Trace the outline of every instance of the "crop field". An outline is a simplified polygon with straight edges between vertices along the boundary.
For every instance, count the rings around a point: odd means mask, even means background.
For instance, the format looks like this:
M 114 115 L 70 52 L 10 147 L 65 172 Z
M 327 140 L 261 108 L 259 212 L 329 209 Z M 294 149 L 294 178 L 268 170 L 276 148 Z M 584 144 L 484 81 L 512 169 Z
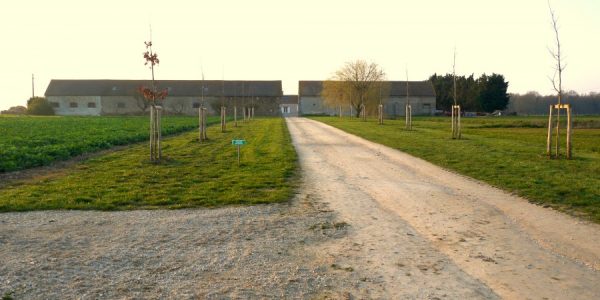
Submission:
M 235 204 L 251 204 L 287 201 L 294 192 L 294 179 L 297 167 L 296 156 L 284 120 L 280 118 L 255 119 L 248 123 L 242 123 L 236 128 L 230 125 L 226 132 L 222 133 L 219 126 L 208 127 L 208 141 L 199 144 L 196 131 L 165 138 L 163 142 L 164 161 L 158 164 L 150 163 L 148 145 L 139 144 L 86 160 L 73 166 L 43 177 L 16 181 L 0 188 L 0 211 L 19 211 L 55 209 L 118 210 L 165 208 L 208 207 Z M 231 139 L 245 139 L 248 143 L 241 148 L 241 162 L 238 166 L 236 147 L 231 145 Z
M 356 119 L 329 117 L 314 117 L 314 119 L 328 124 L 364 138 L 400 150 L 438 165 L 520 195 L 535 203 L 555 208 L 600 223 L 600 117 L 576 117 L 574 122 L 573 145 L 573 159 L 548 159 L 546 155 L 546 117 L 479 117 L 462 119 L 462 140 L 451 140 L 451 124 L 449 117 L 414 117 L 412 131 L 404 130 L 404 120 L 385 120 L 384 125 L 378 125 L 376 120 L 361 121 Z
M 149 139 L 149 117 L 139 116 L 97 117 L 56 116 L 52 117 L 8 116 L 1 115 L 0 120 L 0 173 L 47 165 L 55 161 L 67 159 L 82 154 L 109 148 L 118 145 L 124 145 Z M 198 126 L 197 117 L 166 116 L 162 117 L 162 135 L 168 135 L 192 129 Z M 209 121 L 218 122 L 217 118 Z

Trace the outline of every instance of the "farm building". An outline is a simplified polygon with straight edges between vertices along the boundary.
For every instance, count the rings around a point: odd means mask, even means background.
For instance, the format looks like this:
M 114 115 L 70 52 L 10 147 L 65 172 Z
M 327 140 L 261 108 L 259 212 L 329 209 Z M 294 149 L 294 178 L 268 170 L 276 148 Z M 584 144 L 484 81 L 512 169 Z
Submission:
M 314 114 L 325 115 L 334 115 L 339 112 L 334 107 L 328 107 L 324 102 L 321 96 L 323 81 L 299 81 L 299 115 L 310 115 Z M 411 104 L 413 115 L 432 115 L 436 108 L 436 95 L 432 84 L 428 81 L 409 81 L 408 84 L 409 99 Z M 407 81 L 389 81 L 390 87 L 390 93 L 383 100 L 385 114 L 389 117 L 404 116 L 407 97 Z M 350 107 L 342 108 L 345 115 L 350 115 Z
M 210 114 L 215 114 L 223 103 L 227 108 L 229 114 L 233 114 L 233 107 L 237 106 L 239 112 L 244 107 L 255 107 L 255 116 L 276 116 L 281 115 L 279 106 L 282 94 L 282 81 L 233 81 L 211 80 L 161 80 L 156 82 L 159 90 L 168 89 L 168 97 L 162 102 L 166 113 L 188 115 L 196 115 L 203 100 Z M 143 86 L 150 87 L 152 83 L 148 80 L 52 80 L 44 94 L 53 107 L 57 115 L 111 115 L 142 114 L 148 111 L 148 104 L 139 93 L 138 88 Z
M 291 116 L 298 116 L 298 96 L 296 95 L 283 95 L 281 101 L 281 105 L 280 105 L 282 116 L 286 117 Z

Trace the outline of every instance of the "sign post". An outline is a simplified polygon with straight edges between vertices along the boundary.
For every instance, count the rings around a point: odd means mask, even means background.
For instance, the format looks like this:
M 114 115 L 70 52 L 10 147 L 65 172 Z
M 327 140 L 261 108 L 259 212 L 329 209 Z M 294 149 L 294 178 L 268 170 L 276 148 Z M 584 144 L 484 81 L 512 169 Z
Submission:
M 246 140 L 241 139 L 235 140 L 236 139 L 232 140 L 232 145 L 236 146 L 237 147 L 237 151 L 238 165 L 239 167 L 240 161 L 240 148 L 241 146 L 246 144 Z

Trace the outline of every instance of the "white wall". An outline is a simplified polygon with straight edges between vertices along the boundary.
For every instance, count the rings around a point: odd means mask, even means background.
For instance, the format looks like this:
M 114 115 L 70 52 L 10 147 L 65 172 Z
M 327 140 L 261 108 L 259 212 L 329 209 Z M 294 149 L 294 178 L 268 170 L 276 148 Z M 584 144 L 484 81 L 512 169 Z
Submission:
M 322 99 L 319 97 L 313 97 L 299 96 L 299 112 L 301 115 L 320 114 L 332 115 L 336 114 L 335 110 L 324 105 Z
M 298 116 L 298 104 L 281 104 L 280 107 L 282 116 L 286 117 L 291 116 Z M 285 108 L 289 109 L 288 110 L 288 112 L 285 112 Z
M 51 103 L 58 103 L 58 107 L 53 107 L 56 115 L 90 115 L 95 116 L 100 115 L 102 107 L 101 102 L 101 97 L 97 96 L 66 96 L 62 97 L 50 96 L 46 99 Z M 78 107 L 71 107 L 71 103 L 75 103 Z M 94 107 L 89 107 L 89 103 L 93 103 Z
M 319 97 L 300 97 L 300 114 L 303 115 L 317 114 L 334 115 L 339 115 L 339 108 L 333 108 L 325 106 L 321 98 Z M 436 101 L 435 97 L 416 97 L 412 96 L 409 97 L 413 115 L 433 115 L 436 105 Z M 392 97 L 384 100 L 384 112 L 388 117 L 399 116 L 404 116 L 405 114 L 406 97 Z M 350 109 L 349 105 L 345 105 L 342 109 L 342 115 L 350 115 Z

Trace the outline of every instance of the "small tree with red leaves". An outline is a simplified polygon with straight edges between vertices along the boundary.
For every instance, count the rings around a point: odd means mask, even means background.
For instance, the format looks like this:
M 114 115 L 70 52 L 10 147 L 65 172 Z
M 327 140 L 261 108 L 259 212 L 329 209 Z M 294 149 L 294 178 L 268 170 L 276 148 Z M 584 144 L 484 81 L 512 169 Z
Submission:
M 140 87 L 139 92 L 150 105 L 150 158 L 152 162 L 156 162 L 160 161 L 162 155 L 160 142 L 161 140 L 161 117 L 162 107 L 160 101 L 164 100 L 167 96 L 168 92 L 166 89 L 158 91 L 155 81 L 154 72 L 154 66 L 159 64 L 158 54 L 152 51 L 152 42 L 150 41 L 144 42 L 147 50 L 144 54 L 145 65 L 149 65 L 152 75 L 152 87 Z

